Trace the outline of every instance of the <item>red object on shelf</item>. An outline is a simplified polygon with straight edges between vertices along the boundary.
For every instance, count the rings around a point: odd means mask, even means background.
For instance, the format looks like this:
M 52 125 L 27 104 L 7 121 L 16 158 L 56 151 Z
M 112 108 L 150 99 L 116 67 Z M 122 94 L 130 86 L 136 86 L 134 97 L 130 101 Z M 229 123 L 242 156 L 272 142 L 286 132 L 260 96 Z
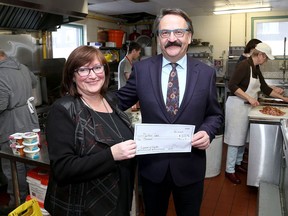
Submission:
M 134 29 L 133 34 L 132 32 L 129 36 L 129 40 L 132 41 L 136 40 L 140 35 L 137 31 L 136 25 L 135 27 L 134 25 Z
M 123 41 L 124 31 L 120 30 L 109 30 L 108 32 L 108 36 L 109 42 L 114 42 L 116 43 L 116 47 L 118 48 L 121 48 L 122 46 Z

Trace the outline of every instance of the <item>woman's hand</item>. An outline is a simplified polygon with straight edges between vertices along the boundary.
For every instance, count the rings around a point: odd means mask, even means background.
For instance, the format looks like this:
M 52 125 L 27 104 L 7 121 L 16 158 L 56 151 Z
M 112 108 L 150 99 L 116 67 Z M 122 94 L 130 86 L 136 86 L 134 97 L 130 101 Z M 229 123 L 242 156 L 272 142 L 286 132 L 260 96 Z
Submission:
M 210 138 L 206 131 L 199 131 L 193 135 L 192 144 L 192 146 L 199 149 L 204 150 L 208 148 L 210 144 Z
M 288 97 L 283 97 L 283 99 L 282 100 L 287 103 L 288 103 Z
M 248 101 L 253 107 L 260 105 L 259 101 L 254 98 L 250 97 L 249 96 Z
M 133 140 L 129 140 L 113 145 L 111 148 L 111 150 L 114 160 L 117 161 L 134 158 L 136 154 L 136 142 Z
M 279 87 L 271 86 L 272 89 L 277 93 L 281 95 L 285 94 L 284 93 L 284 89 Z

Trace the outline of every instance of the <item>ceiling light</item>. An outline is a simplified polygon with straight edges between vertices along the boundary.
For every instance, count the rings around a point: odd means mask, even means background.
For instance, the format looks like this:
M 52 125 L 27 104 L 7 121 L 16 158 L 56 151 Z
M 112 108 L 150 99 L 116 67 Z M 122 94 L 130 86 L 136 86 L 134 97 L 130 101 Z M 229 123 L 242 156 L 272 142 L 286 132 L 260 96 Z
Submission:
M 240 13 L 257 12 L 271 11 L 271 7 L 256 7 L 258 8 L 253 8 L 237 9 L 233 9 L 221 10 L 217 10 L 213 12 L 216 15 L 227 14 Z

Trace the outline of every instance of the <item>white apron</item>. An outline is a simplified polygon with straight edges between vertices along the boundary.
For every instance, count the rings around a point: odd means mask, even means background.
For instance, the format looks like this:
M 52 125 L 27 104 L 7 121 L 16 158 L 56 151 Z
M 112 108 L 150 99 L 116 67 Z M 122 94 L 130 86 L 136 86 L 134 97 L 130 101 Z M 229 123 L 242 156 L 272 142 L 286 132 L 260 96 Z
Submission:
M 241 146 L 245 145 L 248 130 L 249 126 L 249 122 L 248 115 L 252 107 L 250 104 L 244 104 L 245 100 L 237 96 L 229 96 L 226 102 L 225 115 L 225 125 L 224 142 L 229 145 L 236 146 Z M 260 83 L 259 79 L 252 78 L 252 67 L 250 67 L 250 79 L 248 87 L 245 93 L 256 99 L 258 95 L 257 95 L 260 90 Z

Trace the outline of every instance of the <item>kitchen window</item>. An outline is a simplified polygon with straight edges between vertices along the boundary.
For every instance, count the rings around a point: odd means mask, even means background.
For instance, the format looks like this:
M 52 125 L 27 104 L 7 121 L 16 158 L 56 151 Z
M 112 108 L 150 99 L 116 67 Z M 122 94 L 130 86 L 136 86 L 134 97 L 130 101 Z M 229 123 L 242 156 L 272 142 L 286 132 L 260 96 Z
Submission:
M 282 57 L 284 56 L 284 38 L 288 36 L 288 16 L 281 16 L 279 17 L 252 17 L 252 38 L 256 38 L 270 45 L 272 49 L 272 54 L 281 58 Z M 287 49 L 287 43 L 286 45 L 286 51 Z
M 56 30 L 58 31 L 52 32 L 52 40 L 53 54 L 53 58 L 63 58 L 67 59 L 70 53 L 77 47 L 84 44 L 83 27 L 82 25 L 69 24 L 65 24 L 60 27 L 60 28 Z

